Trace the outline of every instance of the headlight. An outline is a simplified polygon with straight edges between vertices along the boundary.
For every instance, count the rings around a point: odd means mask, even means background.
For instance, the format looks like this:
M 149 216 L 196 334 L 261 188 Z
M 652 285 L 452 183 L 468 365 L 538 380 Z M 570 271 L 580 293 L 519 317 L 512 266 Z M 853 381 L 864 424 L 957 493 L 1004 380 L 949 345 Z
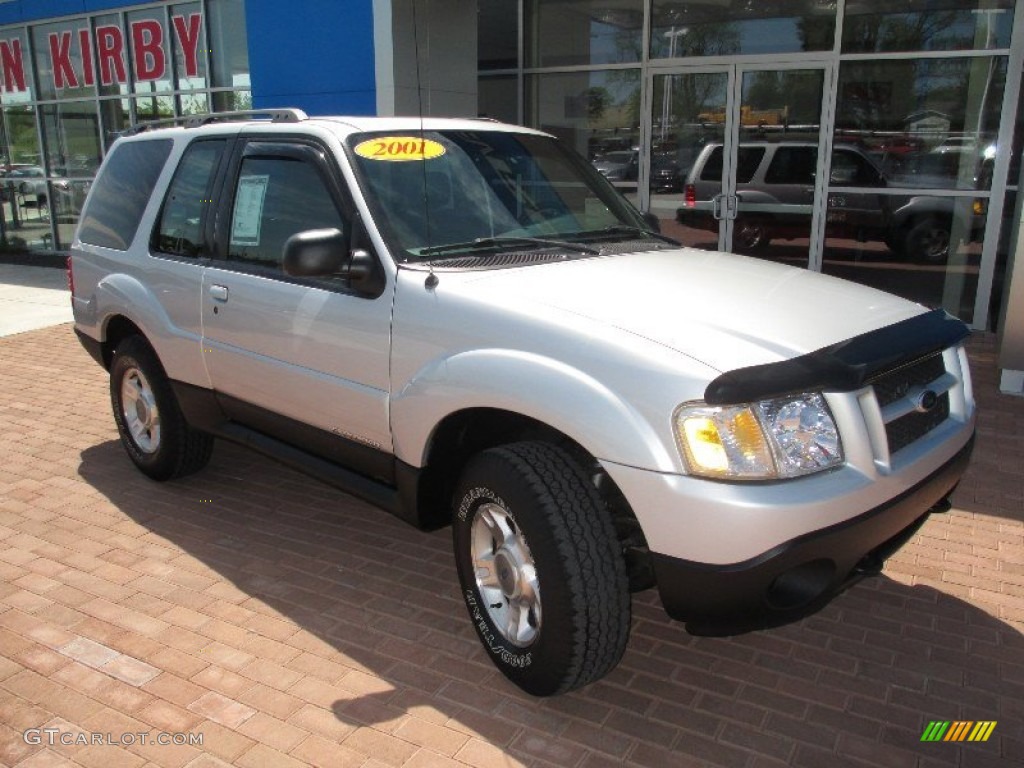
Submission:
M 822 396 L 818 394 L 804 394 L 743 405 L 711 406 L 702 403 L 681 405 L 674 416 L 675 433 L 686 462 L 692 474 L 716 478 L 742 480 L 766 480 L 795 477 L 827 469 L 843 462 L 841 442 L 835 423 Z

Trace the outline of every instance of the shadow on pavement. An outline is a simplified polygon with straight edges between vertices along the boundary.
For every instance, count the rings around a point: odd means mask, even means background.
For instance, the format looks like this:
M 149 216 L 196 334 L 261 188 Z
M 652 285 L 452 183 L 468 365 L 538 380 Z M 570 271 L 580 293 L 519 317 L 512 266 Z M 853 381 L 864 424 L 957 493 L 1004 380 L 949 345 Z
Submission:
M 654 591 L 634 595 L 633 633 L 623 663 L 605 680 L 564 697 L 539 701 L 517 691 L 494 669 L 477 641 L 459 596 L 447 529 L 426 535 L 355 499 L 238 447 L 219 442 L 211 465 L 202 473 L 175 483 L 155 484 L 134 471 L 118 442 L 108 441 L 84 450 L 79 474 L 128 516 L 196 560 L 193 569 L 208 568 L 246 594 L 243 606 L 267 607 L 321 640 L 326 655 L 340 654 L 343 665 L 368 673 L 359 691 L 338 687 L 333 713 L 343 724 L 383 726 L 414 708 L 431 707 L 515 757 L 558 765 L 601 765 L 627 760 L 642 765 L 788 765 L 996 766 L 1024 760 L 1024 638 L 1016 629 L 966 602 L 925 586 L 908 586 L 884 576 L 858 584 L 819 613 L 793 625 L 731 638 L 694 637 L 664 616 Z M 931 720 L 994 720 L 999 723 L 987 744 L 921 743 L 921 733 Z

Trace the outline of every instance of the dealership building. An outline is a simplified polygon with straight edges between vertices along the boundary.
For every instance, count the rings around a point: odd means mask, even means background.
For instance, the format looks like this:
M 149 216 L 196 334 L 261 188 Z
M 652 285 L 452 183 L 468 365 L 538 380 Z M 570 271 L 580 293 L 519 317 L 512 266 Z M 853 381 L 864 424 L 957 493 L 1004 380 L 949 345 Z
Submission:
M 135 122 L 232 110 L 293 106 L 312 114 L 419 114 L 497 118 L 550 131 L 575 147 L 642 209 L 656 215 L 664 232 L 694 247 L 734 250 L 872 285 L 954 313 L 976 329 L 997 329 L 1004 391 L 1024 393 L 1024 266 L 1013 267 L 1023 247 L 1020 200 L 1024 51 L 1024 0 L 574 0 L 205 0 L 135 3 L 118 0 L 0 0 L 0 235 L 0 252 L 50 255 L 66 251 L 91 180 L 117 134 Z

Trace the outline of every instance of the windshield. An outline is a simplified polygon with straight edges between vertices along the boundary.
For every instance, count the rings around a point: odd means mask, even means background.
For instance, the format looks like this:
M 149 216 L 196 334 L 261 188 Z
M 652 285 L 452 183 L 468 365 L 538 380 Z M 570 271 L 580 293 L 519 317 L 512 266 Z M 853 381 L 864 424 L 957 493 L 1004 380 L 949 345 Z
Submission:
M 397 257 L 409 261 L 427 260 L 442 252 L 448 257 L 517 242 L 540 247 L 587 243 L 597 238 L 637 236 L 637 231 L 649 229 L 639 213 L 584 160 L 550 137 L 482 130 L 478 131 L 431 131 L 400 134 L 357 134 L 348 139 L 360 185 L 375 218 Z M 590 252 L 590 248 L 580 247 L 577 252 Z

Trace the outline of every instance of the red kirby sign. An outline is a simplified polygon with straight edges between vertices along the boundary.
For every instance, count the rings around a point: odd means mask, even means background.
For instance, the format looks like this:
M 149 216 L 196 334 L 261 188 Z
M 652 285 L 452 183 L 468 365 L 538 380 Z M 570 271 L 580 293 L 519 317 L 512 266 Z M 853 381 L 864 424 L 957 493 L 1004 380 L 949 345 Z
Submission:
M 132 22 L 127 25 L 128 41 L 123 30 L 119 25 L 97 25 L 93 34 L 86 28 L 48 33 L 48 49 L 54 88 L 60 89 L 93 86 L 97 80 L 104 86 L 128 82 L 126 49 L 130 51 L 136 81 L 158 80 L 167 76 L 169 56 L 164 26 L 154 18 Z M 196 77 L 199 73 L 199 45 L 202 20 L 201 13 L 171 16 L 173 34 L 179 44 L 185 77 Z M 0 67 L 3 91 L 10 93 L 27 91 L 21 38 L 0 40 Z

